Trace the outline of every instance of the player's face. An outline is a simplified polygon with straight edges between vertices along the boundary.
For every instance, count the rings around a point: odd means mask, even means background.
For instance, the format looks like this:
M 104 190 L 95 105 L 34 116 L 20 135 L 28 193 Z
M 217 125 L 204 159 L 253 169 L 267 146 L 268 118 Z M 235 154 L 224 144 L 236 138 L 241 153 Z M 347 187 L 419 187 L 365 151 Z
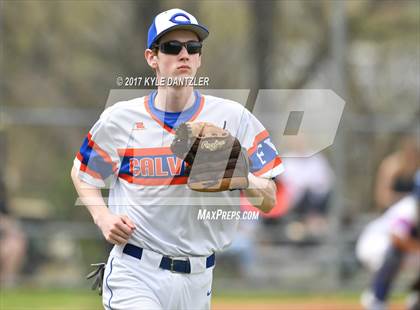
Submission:
M 181 50 L 177 55 L 168 54 L 159 50 L 156 56 L 150 50 L 146 50 L 145 55 L 146 59 L 151 67 L 156 70 L 157 77 L 194 77 L 201 64 L 201 57 L 200 53 L 191 53 L 190 55 L 184 45 Z M 185 42 L 194 41 L 198 42 L 198 38 L 195 33 L 187 30 L 174 30 L 164 35 L 159 41 L 159 43 L 163 43 L 171 41 Z

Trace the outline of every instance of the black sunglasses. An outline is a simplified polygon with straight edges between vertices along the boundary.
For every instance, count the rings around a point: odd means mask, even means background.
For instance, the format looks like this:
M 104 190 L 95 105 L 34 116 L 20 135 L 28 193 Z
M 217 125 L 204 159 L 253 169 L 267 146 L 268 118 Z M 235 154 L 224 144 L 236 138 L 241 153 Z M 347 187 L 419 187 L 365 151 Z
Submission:
M 157 48 L 163 53 L 173 55 L 178 55 L 181 51 L 183 46 L 184 47 L 185 47 L 189 55 L 190 54 L 194 54 L 201 53 L 202 46 L 202 42 L 196 41 L 181 42 L 174 40 L 170 41 L 164 42 L 163 43 L 157 44 L 154 46 Z

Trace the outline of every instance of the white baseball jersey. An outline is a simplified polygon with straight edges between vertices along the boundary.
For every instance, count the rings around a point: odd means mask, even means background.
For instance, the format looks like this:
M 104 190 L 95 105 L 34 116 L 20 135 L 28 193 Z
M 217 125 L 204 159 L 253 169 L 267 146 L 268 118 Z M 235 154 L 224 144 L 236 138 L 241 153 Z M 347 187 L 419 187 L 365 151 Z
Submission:
M 415 197 L 410 195 L 403 198 L 395 204 L 388 209 L 384 214 L 377 219 L 370 223 L 367 227 L 365 232 L 368 234 L 370 233 L 375 234 L 382 234 L 386 236 L 393 234 L 397 235 L 401 237 L 407 237 L 410 233 L 412 229 L 417 223 L 417 214 L 418 210 L 417 205 L 417 201 Z
M 410 195 L 403 198 L 392 206 L 381 216 L 367 225 L 367 226 L 362 233 L 356 245 L 356 250 L 358 258 L 367 265 L 370 270 L 375 270 L 381 266 L 386 251 L 391 243 L 391 235 L 396 235 L 403 238 L 409 236 L 412 230 L 417 224 L 418 209 L 416 196 Z
M 176 256 L 206 256 L 221 250 L 231 243 L 236 230 L 237 220 L 197 220 L 199 208 L 213 208 L 239 211 L 239 191 L 230 191 L 215 193 L 203 193 L 190 190 L 186 184 L 185 163 L 171 152 L 170 145 L 174 137 L 174 128 L 186 121 L 207 121 L 221 127 L 225 125 L 227 130 L 238 139 L 247 150 L 252 166 L 251 172 L 260 177 L 269 178 L 275 177 L 283 171 L 283 166 L 275 146 L 271 143 L 269 135 L 261 123 L 241 105 L 232 101 L 195 92 L 195 101 L 193 106 L 181 113 L 175 123 L 170 121 L 179 115 L 158 110 L 153 105 L 157 92 L 155 91 L 148 96 L 118 103 L 106 109 L 90 131 L 74 161 L 80 179 L 89 184 L 99 187 L 110 186 L 108 206 L 113 213 L 126 215 L 135 222 L 137 228 L 128 242 L 165 255 Z

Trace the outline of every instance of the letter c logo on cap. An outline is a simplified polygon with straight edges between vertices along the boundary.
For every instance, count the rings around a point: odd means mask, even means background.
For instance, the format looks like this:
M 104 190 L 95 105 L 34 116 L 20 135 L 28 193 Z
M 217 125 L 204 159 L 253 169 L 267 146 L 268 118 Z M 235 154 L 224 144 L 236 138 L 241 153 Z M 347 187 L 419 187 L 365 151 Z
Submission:
M 185 14 L 183 13 L 176 13 L 178 14 L 174 14 L 170 19 L 171 22 L 177 24 L 191 24 L 190 18 Z M 183 17 L 187 20 L 177 20 L 178 16 L 179 17 L 181 16 Z

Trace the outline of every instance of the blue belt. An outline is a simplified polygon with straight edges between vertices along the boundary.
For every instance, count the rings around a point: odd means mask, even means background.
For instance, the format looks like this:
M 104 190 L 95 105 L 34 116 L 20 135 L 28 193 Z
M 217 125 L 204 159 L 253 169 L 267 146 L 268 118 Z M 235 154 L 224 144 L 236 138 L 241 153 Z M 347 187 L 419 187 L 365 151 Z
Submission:
M 187 273 L 191 273 L 191 266 L 189 260 L 179 260 L 173 259 L 167 256 L 163 256 L 159 267 L 163 269 L 168 270 L 172 272 Z M 130 244 L 126 244 L 123 250 L 123 254 L 124 253 L 131 256 L 141 260 L 143 251 L 143 248 Z M 215 265 L 215 253 L 206 258 L 206 268 L 209 268 Z

